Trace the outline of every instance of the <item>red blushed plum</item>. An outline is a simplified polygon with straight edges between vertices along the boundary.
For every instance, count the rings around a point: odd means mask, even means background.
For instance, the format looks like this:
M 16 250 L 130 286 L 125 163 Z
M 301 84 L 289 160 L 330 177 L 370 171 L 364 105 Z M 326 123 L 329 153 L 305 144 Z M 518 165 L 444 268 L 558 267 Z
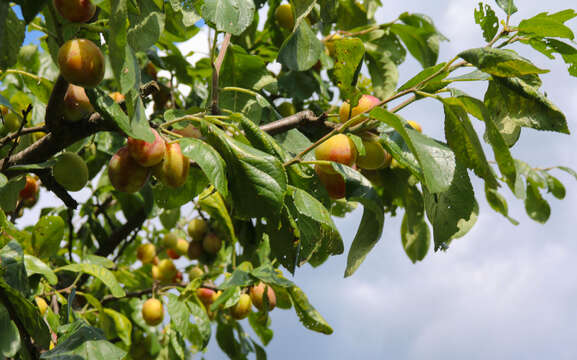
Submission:
M 363 95 L 359 100 L 358 105 L 353 108 L 351 112 L 350 108 L 350 104 L 348 102 L 344 102 L 341 106 L 339 111 L 340 121 L 344 123 L 350 119 L 371 109 L 377 105 L 381 101 L 377 97 L 370 95 Z M 361 116 L 358 120 L 353 123 L 356 124 L 362 121 L 368 117 L 366 116 Z M 349 112 L 351 113 L 349 118 Z
M 153 167 L 153 174 L 165 185 L 169 187 L 176 188 L 181 186 L 185 183 L 188 176 L 189 168 L 189 159 L 182 154 L 180 146 L 178 143 L 170 143 L 166 145 L 166 151 L 163 161 Z
M 154 245 L 150 243 L 146 243 L 148 244 L 141 244 L 137 250 L 137 257 L 143 264 L 152 263 L 156 255 L 156 249 Z
M 208 307 L 213 301 L 214 296 L 216 293 L 214 290 L 206 288 L 200 287 L 202 288 L 198 288 L 196 294 L 199 299 L 204 305 Z
M 321 182 L 327 191 L 330 197 L 334 199 L 339 199 L 345 197 L 346 193 L 345 182 L 344 178 L 339 174 L 335 172 L 331 173 L 327 173 L 321 168 L 317 165 L 315 168 L 315 170 L 320 182 Z
M 170 257 L 172 259 L 179 259 L 180 257 L 180 256 L 175 250 L 171 249 L 167 249 L 166 252 L 169 258 Z
M 54 0 L 54 6 L 60 15 L 64 18 L 71 22 L 83 23 L 89 21 L 94 15 L 96 11 L 96 6 L 89 0 Z
M 22 199 L 28 199 L 37 197 L 39 186 L 38 187 L 38 182 L 34 177 L 26 175 L 26 183 L 24 187 L 19 193 L 19 198 Z
M 65 94 L 63 102 L 64 109 L 63 112 L 65 120 L 69 122 L 76 122 L 88 116 L 95 111 L 88 98 L 84 89 L 84 88 L 74 85 L 70 84 Z
M 350 166 L 354 166 L 357 156 L 356 147 L 350 138 L 343 134 L 339 134 L 331 137 L 321 144 L 315 149 L 315 156 L 317 160 L 323 160 L 336 162 Z M 321 168 L 327 173 L 335 173 L 335 170 L 329 165 L 321 165 Z
M 200 138 L 203 136 L 202 135 L 199 129 L 193 125 L 189 125 L 182 129 L 178 129 L 172 130 L 176 133 L 184 137 L 196 138 Z
M 257 309 L 266 311 L 270 311 L 274 309 L 276 305 L 276 296 L 274 290 L 268 285 L 262 282 L 257 285 L 250 288 L 250 297 L 254 305 Z M 265 303 L 265 297 L 264 299 L 265 289 L 267 296 L 267 303 Z
M 117 191 L 132 193 L 139 191 L 146 183 L 150 176 L 150 168 L 141 167 L 131 156 L 127 147 L 123 147 L 110 159 L 108 170 L 108 175 L 111 183 Z
M 148 142 L 132 138 L 128 138 L 127 146 L 131 156 L 137 163 L 144 167 L 151 167 L 158 164 L 163 160 L 166 150 L 166 143 L 158 133 L 156 130 L 152 129 L 151 130 L 155 138 L 153 142 Z
M 96 87 L 102 81 L 105 71 L 105 64 L 104 57 L 98 46 L 91 41 L 86 39 L 73 39 L 64 43 L 59 50 L 58 55 L 58 62 L 61 74 L 69 83 L 83 87 Z

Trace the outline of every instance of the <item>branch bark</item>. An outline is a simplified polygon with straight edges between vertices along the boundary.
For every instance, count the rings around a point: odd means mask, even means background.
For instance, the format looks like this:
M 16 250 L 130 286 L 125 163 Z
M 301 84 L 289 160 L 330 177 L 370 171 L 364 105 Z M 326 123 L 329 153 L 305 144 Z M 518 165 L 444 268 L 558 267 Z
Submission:
M 315 126 L 326 129 L 327 132 L 333 129 L 337 124 L 325 121 L 327 118 L 326 112 L 317 117 L 311 110 L 305 110 L 292 115 L 267 124 L 260 126 L 261 130 L 265 131 L 271 135 L 274 135 L 285 132 L 292 129 Z

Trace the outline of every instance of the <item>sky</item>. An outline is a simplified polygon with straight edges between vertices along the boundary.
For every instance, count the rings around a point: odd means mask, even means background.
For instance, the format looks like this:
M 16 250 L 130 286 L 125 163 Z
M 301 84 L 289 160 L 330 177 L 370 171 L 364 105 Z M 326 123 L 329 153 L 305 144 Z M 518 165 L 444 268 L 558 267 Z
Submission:
M 521 222 L 516 226 L 492 211 L 484 199 L 482 182 L 473 180 L 480 206 L 480 213 L 476 226 L 465 237 L 454 241 L 447 252 L 429 253 L 423 262 L 412 264 L 403 252 L 399 233 L 401 217 L 386 219 L 382 238 L 355 274 L 343 279 L 347 254 L 330 258 L 322 267 L 314 269 L 307 265 L 298 269 L 293 280 L 304 290 L 310 301 L 321 313 L 334 330 L 331 336 L 313 333 L 302 326 L 293 310 L 276 310 L 271 314 L 274 337 L 266 349 L 270 359 L 349 359 L 353 357 L 367 359 L 577 359 L 577 261 L 577 243 L 572 226 L 577 214 L 577 181 L 564 173 L 556 171 L 556 176 L 566 185 L 567 195 L 563 202 L 547 196 L 552 208 L 551 218 L 544 226 L 527 217 L 522 202 L 515 199 L 507 188 L 500 190 L 507 198 L 511 216 Z M 376 14 L 381 22 L 390 21 L 404 11 L 423 13 L 432 17 L 439 30 L 452 41 L 442 43 L 439 59 L 444 62 L 463 50 L 484 45 L 480 29 L 474 22 L 473 12 L 478 0 L 385 1 L 386 6 Z M 513 150 L 513 155 L 536 167 L 563 165 L 577 169 L 577 159 L 572 152 L 577 148 L 576 136 L 524 130 L 520 140 Z M 566 115 L 570 131 L 577 132 L 577 79 L 568 75 L 565 64 L 559 60 L 552 62 L 536 52 L 516 48 L 540 67 L 551 69 L 550 73 L 542 76 L 543 86 L 549 97 Z M 400 116 L 420 122 L 427 135 L 442 139 L 443 114 L 441 106 L 433 101 L 423 100 L 402 110 Z M 577 6 L 573 0 L 516 0 L 520 12 L 512 17 L 512 24 L 543 11 L 553 12 Z M 355 211 L 345 219 L 335 219 L 348 251 L 361 217 L 361 211 Z M 400 68 L 400 84 L 422 69 L 410 57 Z M 199 36 L 181 46 L 185 54 L 190 48 L 200 53 L 206 52 L 206 39 Z M 226 359 L 213 340 L 206 355 L 208 359 Z M 460 88 L 481 98 L 485 87 L 466 86 Z M 577 19 L 567 23 L 577 33 Z M 502 18 L 504 16 L 492 0 L 490 4 Z M 33 219 L 36 214 L 29 212 L 26 218 Z M 45 201 L 50 201 L 50 194 L 43 194 Z M 248 330 L 250 326 L 245 319 L 243 326 Z M 84 195 L 80 193 L 76 197 L 81 201 Z

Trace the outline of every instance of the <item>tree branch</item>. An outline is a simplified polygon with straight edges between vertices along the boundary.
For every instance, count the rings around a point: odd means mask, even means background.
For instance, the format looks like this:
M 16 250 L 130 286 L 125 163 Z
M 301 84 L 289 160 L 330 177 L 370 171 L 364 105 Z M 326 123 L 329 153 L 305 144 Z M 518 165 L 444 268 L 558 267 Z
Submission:
M 212 84 L 211 114 L 218 115 L 220 112 L 218 104 L 219 104 L 219 75 L 222 64 L 224 60 L 224 57 L 230 44 L 231 34 L 227 33 L 224 38 L 222 46 L 217 58 L 213 65 Z M 215 33 L 215 39 L 217 35 L 218 37 L 218 33 Z
M 55 180 L 51 173 L 51 169 L 34 169 L 30 171 L 37 175 L 46 189 L 52 192 L 63 201 L 66 206 L 70 209 L 77 209 L 78 205 L 77 201 L 71 197 L 69 193 Z
M 272 135 L 274 135 L 285 132 L 294 128 L 316 126 L 324 128 L 328 131 L 332 130 L 337 124 L 325 121 L 327 118 L 326 112 L 317 117 L 311 110 L 305 110 L 270 123 L 260 126 L 260 129 Z

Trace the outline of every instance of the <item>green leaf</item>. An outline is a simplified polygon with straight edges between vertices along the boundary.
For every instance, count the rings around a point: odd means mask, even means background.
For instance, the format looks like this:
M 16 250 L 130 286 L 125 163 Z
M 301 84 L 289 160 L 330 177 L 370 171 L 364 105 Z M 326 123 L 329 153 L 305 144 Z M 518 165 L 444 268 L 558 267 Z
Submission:
M 315 32 L 313 32 L 308 23 L 304 20 L 285 41 L 279 50 L 278 61 L 291 70 L 298 71 L 304 71 L 309 69 L 316 64 L 319 59 L 323 46 L 320 40 L 316 36 Z
M 161 208 L 166 209 L 173 209 L 178 208 L 183 205 L 190 202 L 193 199 L 207 186 L 208 181 L 201 169 L 193 167 L 190 167 L 188 176 L 185 183 L 181 186 L 177 188 L 173 188 L 165 185 L 159 182 L 152 188 L 155 204 Z
M 47 3 L 48 5 L 49 0 L 14 0 L 21 8 L 22 14 L 26 24 L 30 23 L 42 9 Z
M 15 210 L 19 199 L 18 196 L 19 192 L 24 188 L 26 181 L 24 176 L 20 176 L 10 180 L 8 183 L 0 187 L 0 207 L 5 211 L 3 212 L 9 213 Z
M 356 92 L 356 85 L 364 56 L 365 48 L 361 39 L 357 38 L 346 38 L 333 41 L 335 49 L 335 60 L 334 75 L 337 81 L 336 82 L 341 92 L 341 97 L 344 99 L 352 99 Z
M 25 22 L 17 18 L 8 1 L 2 1 L 0 4 L 0 70 L 4 70 L 11 67 L 16 64 L 19 51 L 25 37 Z
M 527 127 L 539 130 L 546 130 L 559 132 L 568 134 L 569 132 L 565 116 L 557 107 L 535 89 L 522 80 L 517 78 L 495 78 L 489 82 L 489 87 L 485 95 L 485 104 L 495 119 L 500 131 L 508 145 L 511 146 L 517 141 L 519 135 L 520 127 Z
M 518 221 L 508 216 L 508 205 L 505 198 L 494 189 L 485 186 L 485 193 L 487 201 L 493 210 L 501 214 L 511 222 L 512 224 L 517 225 L 519 224 Z
M 109 270 L 101 266 L 96 265 L 92 264 L 71 264 L 55 269 L 55 272 L 66 271 L 76 272 L 80 272 L 85 273 L 94 277 L 98 279 L 111 290 L 111 294 L 115 297 L 121 297 L 125 296 L 125 291 L 119 284 L 114 274 Z
M 526 211 L 530 218 L 538 222 L 543 224 L 547 221 L 550 216 L 551 210 L 550 206 L 547 201 L 543 199 L 536 183 L 530 179 L 527 179 L 527 196 L 525 200 L 525 207 Z
M 222 158 L 215 149 L 201 140 L 192 138 L 183 138 L 179 141 L 182 153 L 187 157 L 199 165 L 212 185 L 226 198 L 228 197 L 228 184 L 226 176 L 226 164 Z
M 127 116 L 119 105 L 106 93 L 102 90 L 98 88 L 93 89 L 86 89 L 86 92 L 90 100 L 90 102 L 103 118 L 110 123 L 114 123 L 128 136 L 150 142 L 154 141 L 154 136 L 145 117 L 144 121 L 134 122 Z
M 376 56 L 372 53 L 367 53 L 367 64 L 375 96 L 382 99 L 386 99 L 394 93 L 397 83 L 399 75 L 397 67 L 392 59 L 385 56 Z
M 555 168 L 557 168 L 571 175 L 577 180 L 577 172 L 576 172 L 572 169 L 568 167 L 563 166 L 559 166 Z
M 520 34 L 530 34 L 537 37 L 557 37 L 561 38 L 574 39 L 574 35 L 571 29 L 563 24 L 564 22 L 573 18 L 577 15 L 574 10 L 570 9 L 567 11 L 563 12 L 562 17 L 558 17 L 559 13 L 549 15 L 549 14 L 545 12 L 528 19 L 523 20 L 520 22 L 518 27 Z
M 51 268 L 39 259 L 31 255 L 24 254 L 24 260 L 27 276 L 29 277 L 35 274 L 39 274 L 44 276 L 51 285 L 55 285 L 58 281 L 56 274 L 52 270 Z
M 408 187 L 403 201 L 406 210 L 401 227 L 401 237 L 404 250 L 413 263 L 424 260 L 430 246 L 430 231 L 428 226 L 424 219 L 425 212 L 424 209 L 424 203 L 422 195 L 416 187 Z
M 458 56 L 472 64 L 482 71 L 500 77 L 508 77 L 521 76 L 533 74 L 541 74 L 549 72 L 549 70 L 544 70 L 537 67 L 528 60 L 511 51 L 483 47 L 485 48 L 474 48 L 461 52 Z
M 9 315 L 8 311 L 0 300 L 0 327 L 2 330 L 2 335 L 0 338 L 0 356 L 10 358 L 15 356 L 20 349 L 21 345 L 21 339 L 16 325 L 11 319 Z
M 283 205 L 286 192 L 287 178 L 283 165 L 279 160 L 263 152 L 231 138 L 213 125 L 209 125 L 207 136 L 208 142 L 220 153 L 227 165 L 229 184 L 234 208 L 237 215 L 241 217 L 268 217 L 278 215 Z
M 467 113 L 462 107 L 449 105 L 445 102 L 444 108 L 445 116 L 445 136 L 449 145 L 455 154 L 457 161 L 463 164 L 468 168 L 474 170 L 475 174 L 484 179 L 491 188 L 495 188 L 499 186 L 492 169 L 489 164 L 485 156 L 481 143 L 478 138 L 477 133 L 473 127 Z
M 0 250 L 0 263 L 2 271 L 2 276 L 8 285 L 19 291 L 23 295 L 28 296 L 29 288 L 24 259 L 23 250 L 20 244 L 16 241 L 12 240 Z
M 346 199 L 349 201 L 354 201 L 363 204 L 364 208 L 362 219 L 349 251 L 347 259 L 347 266 L 345 272 L 345 277 L 351 276 L 358 268 L 375 245 L 380 239 L 382 232 L 384 221 L 383 204 L 378 194 L 374 189 L 369 181 L 358 172 L 351 168 L 338 163 L 332 163 L 333 169 L 345 179 Z
M 433 231 L 435 246 L 435 250 L 447 248 L 451 240 L 464 236 L 473 226 L 476 222 L 478 214 L 478 206 L 470 180 L 466 169 L 458 163 L 455 171 L 455 175 L 450 186 L 446 191 L 439 194 L 433 194 L 425 187 L 424 192 L 425 208 L 429 221 L 433 227 Z
M 181 217 L 180 210 L 179 206 L 178 208 L 170 209 L 166 209 L 159 215 L 159 219 L 165 229 L 170 229 L 175 228 L 177 224 Z
M 271 284 L 286 288 L 294 286 L 293 282 L 285 278 L 273 269 L 270 264 L 266 264 L 256 268 L 251 271 L 251 275 L 255 277 L 268 284 Z
M 430 192 L 435 193 L 441 193 L 447 190 L 451 185 L 455 171 L 455 155 L 447 146 L 428 137 L 410 128 L 405 128 L 404 121 L 397 115 L 389 112 L 381 108 L 371 110 L 370 117 L 382 121 L 396 130 L 402 137 L 405 142 L 417 159 L 421 167 L 422 171 L 420 177 Z
M 517 8 L 514 4 L 513 0 L 496 0 L 497 5 L 509 16 L 517 12 Z
M 417 27 L 403 24 L 393 24 L 390 28 L 392 32 L 399 36 L 409 51 L 413 56 L 424 68 L 432 66 L 437 62 L 439 50 L 439 43 L 442 38 L 436 31 L 431 31 L 430 29 Z
M 104 314 L 113 320 L 115 332 L 113 337 L 119 337 L 126 346 L 130 346 L 132 342 L 131 338 L 132 330 L 132 322 L 124 315 L 114 310 L 107 308 L 103 308 Z
M 66 225 L 63 219 L 59 216 L 43 216 L 36 224 L 32 232 L 32 245 L 35 254 L 42 258 L 49 258 L 56 254 L 60 248 L 60 244 L 63 238 Z
M 111 66 L 116 80 L 119 86 L 121 93 L 125 94 L 130 90 L 139 85 L 137 82 L 139 75 L 133 53 L 127 42 L 127 30 L 128 26 L 127 11 L 127 6 L 128 0 L 111 0 L 111 9 L 109 25 L 110 30 L 108 34 L 107 41 L 109 48 L 109 54 Z
M 143 16 L 141 15 L 135 22 L 131 21 L 130 28 L 127 34 L 127 40 L 134 51 L 146 51 L 156 43 L 160 37 L 164 29 L 165 21 L 165 14 L 155 11 L 151 11 Z
M 267 313 L 259 312 L 251 312 L 248 317 L 250 325 L 265 347 L 272 340 L 273 336 L 273 330 L 269 328 L 270 324 L 270 318 Z
M 311 305 L 303 291 L 297 286 L 289 287 L 289 292 L 296 312 L 302 324 L 307 328 L 314 331 L 329 335 L 332 334 L 333 330 L 323 318 L 317 310 Z
M 563 184 L 556 178 L 551 175 L 545 171 L 543 171 L 542 174 L 546 179 L 547 183 L 548 192 L 553 194 L 552 195 L 557 198 L 561 200 L 565 198 L 566 194 L 566 190 Z
M 474 15 L 475 19 L 475 23 L 479 25 L 483 31 L 483 36 L 486 42 L 490 42 L 496 35 L 498 31 L 499 25 L 498 19 L 491 7 L 487 4 L 479 3 L 479 8 L 475 10 Z
M 226 229 L 228 237 L 234 242 L 236 238 L 234 227 L 230 214 L 222 197 L 219 193 L 214 191 L 209 188 L 199 195 L 198 202 L 200 209 L 207 213 Z
M 58 345 L 51 350 L 41 354 L 41 359 L 63 360 L 72 359 L 95 360 L 120 360 L 125 357 L 126 352 L 113 344 L 108 342 L 100 330 L 96 328 L 83 325 L 64 340 L 59 341 Z
M 242 269 L 238 268 L 233 271 L 230 277 L 226 279 L 219 285 L 219 289 L 226 290 L 230 288 L 237 287 L 245 287 L 251 285 L 254 281 L 254 280 L 247 271 Z
M 19 292 L 8 284 L 4 278 L 0 277 L 0 300 L 13 316 L 16 316 L 27 332 L 41 348 L 48 348 L 50 341 L 50 332 L 46 324 L 42 318 L 36 306 Z
M 214 24 L 217 31 L 222 32 L 230 33 L 233 35 L 240 35 L 243 31 L 249 27 L 253 20 L 255 9 L 255 3 L 251 0 L 205 0 L 202 9 L 202 15 L 205 20 Z
M 311 195 L 302 189 L 291 187 L 291 194 L 294 202 L 289 203 L 289 210 L 295 221 L 300 233 L 300 248 L 297 261 L 301 266 L 306 260 L 307 262 L 314 253 L 320 254 L 321 257 L 342 254 L 344 250 L 343 241 L 335 225 L 329 212 L 324 205 Z
M 553 53 L 557 53 L 561 55 L 566 64 L 569 65 L 568 70 L 571 76 L 577 77 L 577 49 L 570 45 L 564 42 L 560 41 L 556 39 L 545 39 L 531 38 L 528 42 L 533 48 L 542 53 L 546 56 L 552 59 L 554 58 Z

